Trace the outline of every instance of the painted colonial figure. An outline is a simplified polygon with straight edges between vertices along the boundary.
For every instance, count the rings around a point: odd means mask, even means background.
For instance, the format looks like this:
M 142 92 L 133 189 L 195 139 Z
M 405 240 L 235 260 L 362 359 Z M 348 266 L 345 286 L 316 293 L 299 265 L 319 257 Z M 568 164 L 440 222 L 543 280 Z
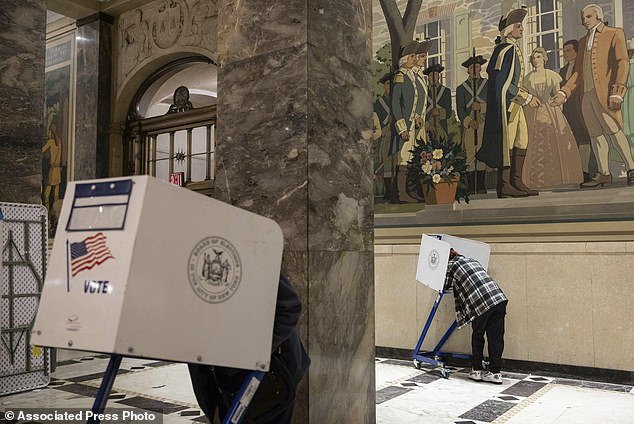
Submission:
M 442 84 L 441 79 L 441 74 L 444 70 L 444 66 L 434 62 L 422 72 L 429 77 L 429 86 L 427 95 L 426 120 L 426 126 L 429 132 L 435 135 L 437 139 L 447 140 L 448 136 L 448 120 L 452 114 L 451 90 Z
M 532 95 L 523 87 L 524 71 L 524 62 L 519 42 L 523 34 L 523 21 L 527 13 L 526 9 L 514 9 L 507 16 L 501 18 L 498 27 L 500 35 L 487 68 L 489 80 L 487 90 L 487 111 L 484 130 L 483 144 L 475 157 L 490 167 L 497 169 L 497 194 L 498 198 L 515 197 L 525 197 L 529 195 L 538 195 L 537 191 L 529 189 L 522 181 L 522 171 L 529 141 L 528 132 L 524 110 L 525 106 L 537 107 L 541 103 L 537 97 Z
M 563 112 L 572 130 L 578 148 L 581 161 L 581 165 L 583 170 L 584 182 L 588 182 L 597 170 L 596 160 L 592 151 L 590 137 L 584 121 L 581 106 L 581 93 L 577 89 L 563 105 Z M 566 63 L 559 71 L 562 81 L 561 86 L 565 85 L 572 75 L 574 70 L 574 66 L 578 52 L 578 40 L 572 39 L 565 42 L 563 48 L 563 56 Z
M 537 189 L 546 189 L 580 184 L 583 180 L 580 156 L 573 134 L 560 106 L 549 105 L 549 99 L 559 91 L 562 78 L 557 72 L 544 68 L 548 58 L 546 50 L 539 46 L 531 52 L 530 60 L 533 70 L 527 74 L 524 80 L 524 86 L 529 93 L 538 98 L 542 102 L 538 107 L 524 107 L 527 123 L 529 139 L 526 157 L 522 174 L 523 181 L 529 187 Z
M 627 90 L 623 106 L 624 132 L 629 139 L 631 152 L 634 156 L 634 49 L 628 49 L 630 69 L 627 85 Z
M 373 111 L 373 118 L 374 126 L 373 137 L 374 143 L 373 148 L 375 183 L 375 195 L 384 195 L 388 200 L 389 187 L 391 183 L 391 176 L 392 172 L 391 165 L 391 161 L 388 156 L 391 139 L 391 124 L 390 99 L 391 77 L 391 73 L 387 73 L 378 81 L 384 85 L 384 94 L 375 101 Z
M 581 13 L 581 22 L 588 32 L 579 40 L 579 52 L 576 59 L 574 71 L 568 81 L 552 99 L 553 105 L 561 105 L 577 90 L 581 91 L 583 116 L 591 138 L 592 148 L 598 163 L 598 173 L 588 182 L 582 183 L 582 188 L 611 186 L 612 180 L 609 165 L 610 150 L 615 149 L 625 165 L 627 172 L 627 185 L 634 185 L 634 163 L 628 139 L 623 130 L 623 118 L 621 109 L 627 90 L 627 83 L 629 71 L 629 61 L 624 32 L 622 29 L 609 27 L 603 23 L 603 9 L 594 3 L 584 7 Z
M 420 100 L 420 96 L 424 94 L 420 92 L 416 74 L 416 60 L 419 43 L 412 41 L 403 47 L 399 63 L 399 68 L 394 75 L 392 93 L 391 106 L 394 128 L 390 150 L 392 157 L 392 169 L 390 197 L 390 203 L 417 202 L 418 199 L 411 197 L 406 191 L 407 164 L 410 159 L 416 135 L 416 118 Z
M 63 157 L 63 147 L 57 129 L 57 127 L 53 119 L 49 118 L 50 120 L 47 131 L 47 140 L 42 149 L 42 153 L 48 153 L 50 165 L 49 171 L 45 181 L 43 198 L 44 204 L 48 211 L 51 222 L 59 216 L 61 205 L 58 203 L 60 199 L 60 187 L 62 183 Z
M 482 145 L 484 124 L 486 115 L 487 79 L 481 76 L 481 66 L 487 62 L 481 55 L 475 56 L 475 54 L 462 64 L 467 70 L 469 76 L 456 90 L 456 107 L 458 117 L 464 128 L 462 142 L 467 157 L 467 187 L 469 194 L 483 194 L 487 193 L 485 183 L 486 165 L 475 160 L 475 155 Z
M 416 118 L 416 125 L 417 131 L 416 138 L 416 142 L 427 142 L 426 121 L 426 116 L 425 112 L 427 108 L 427 96 L 429 84 L 429 78 L 424 72 L 426 64 L 427 55 L 431 45 L 430 41 L 424 40 L 426 41 L 419 42 L 416 59 L 416 77 L 417 87 L 420 93 L 418 100 Z

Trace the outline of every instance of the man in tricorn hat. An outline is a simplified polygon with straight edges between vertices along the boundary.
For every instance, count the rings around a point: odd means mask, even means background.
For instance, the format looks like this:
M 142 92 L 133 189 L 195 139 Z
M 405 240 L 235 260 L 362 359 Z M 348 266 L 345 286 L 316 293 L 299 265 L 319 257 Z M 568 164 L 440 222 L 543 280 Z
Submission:
M 468 77 L 456 90 L 456 104 L 458 117 L 464 128 L 462 141 L 467 160 L 467 189 L 470 194 L 483 194 L 487 193 L 485 183 L 486 165 L 475 160 L 475 155 L 482 145 L 486 112 L 487 86 L 488 79 L 481 77 L 481 67 L 488 61 L 481 55 L 475 56 L 475 50 L 473 55 L 461 65 L 467 69 Z
M 451 115 L 452 110 L 451 99 L 451 91 L 441 83 L 441 74 L 444 70 L 444 67 L 438 63 L 434 63 L 423 71 L 425 75 L 428 75 L 429 81 L 429 86 L 427 96 L 426 121 L 428 130 L 435 136 L 437 140 L 441 139 L 446 141 L 448 137 L 448 119 Z
M 416 141 L 426 143 L 427 139 L 426 127 L 425 123 L 426 119 L 427 99 L 427 95 L 429 83 L 428 77 L 424 72 L 426 65 L 428 52 L 431 46 L 431 41 L 425 40 L 419 43 L 416 59 L 416 77 L 417 87 L 420 93 L 417 108 L 416 124 L 417 132 Z
M 375 195 L 383 195 L 386 200 L 389 200 L 389 191 L 391 175 L 391 162 L 388 158 L 388 154 L 391 141 L 391 117 L 390 104 L 391 74 L 387 73 L 378 80 L 384 86 L 384 93 L 375 101 L 373 111 L 374 130 L 373 135 L 374 144 L 373 148 L 374 158 L 375 190 Z
M 399 64 L 399 69 L 395 72 L 393 82 L 391 107 L 394 124 L 394 131 L 390 151 L 393 168 L 391 180 L 390 203 L 415 202 L 419 201 L 407 193 L 406 186 L 407 164 L 411 157 L 410 152 L 413 148 L 416 134 L 416 111 L 420 95 L 416 82 L 415 69 L 416 57 L 419 46 L 417 41 L 412 40 L 403 47 Z
M 524 76 L 524 61 L 519 45 L 523 32 L 522 22 L 528 12 L 524 9 L 514 9 L 505 17 L 501 17 L 499 25 L 500 37 L 487 67 L 489 79 L 487 93 L 487 109 L 482 146 L 475 157 L 492 168 L 497 168 L 498 177 L 497 194 L 498 198 L 515 197 L 522 197 L 539 194 L 534 190 L 530 190 L 522 181 L 522 170 L 528 143 L 528 130 L 523 107 L 529 105 L 533 107 L 539 106 L 539 100 L 522 87 Z

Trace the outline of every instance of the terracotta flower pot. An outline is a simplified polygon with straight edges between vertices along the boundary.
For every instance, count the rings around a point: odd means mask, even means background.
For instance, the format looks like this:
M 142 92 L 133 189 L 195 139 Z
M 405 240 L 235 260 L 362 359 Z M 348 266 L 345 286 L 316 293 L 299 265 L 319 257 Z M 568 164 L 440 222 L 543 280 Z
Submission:
M 423 184 L 423 192 L 426 205 L 427 204 L 451 204 L 454 202 L 458 185 L 460 178 L 458 177 L 452 177 L 451 182 L 443 180 L 430 186 L 427 184 Z

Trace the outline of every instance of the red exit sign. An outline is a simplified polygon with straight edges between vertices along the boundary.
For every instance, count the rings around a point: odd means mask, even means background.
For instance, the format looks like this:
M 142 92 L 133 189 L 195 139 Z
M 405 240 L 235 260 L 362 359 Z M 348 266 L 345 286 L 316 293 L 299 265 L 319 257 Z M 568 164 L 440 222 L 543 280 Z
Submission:
M 184 172 L 176 172 L 169 175 L 169 182 L 174 185 L 180 186 L 184 186 Z

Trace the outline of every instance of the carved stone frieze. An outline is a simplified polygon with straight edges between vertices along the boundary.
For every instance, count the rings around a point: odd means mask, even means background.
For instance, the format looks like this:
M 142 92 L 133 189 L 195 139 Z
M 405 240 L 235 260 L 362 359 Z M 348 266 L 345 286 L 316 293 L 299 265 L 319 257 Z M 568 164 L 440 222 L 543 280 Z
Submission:
M 117 80 L 120 85 L 141 64 L 155 57 L 161 56 L 167 50 L 171 51 L 180 47 L 194 47 L 198 53 L 208 52 L 209 57 L 215 57 L 217 53 L 217 0 L 156 0 L 143 6 L 120 15 L 117 25 Z
M 181 35 L 183 29 L 187 5 L 184 1 L 176 0 L 165 0 L 162 3 L 155 18 L 152 28 L 152 36 L 154 41 L 159 48 L 166 49 L 173 46 Z

